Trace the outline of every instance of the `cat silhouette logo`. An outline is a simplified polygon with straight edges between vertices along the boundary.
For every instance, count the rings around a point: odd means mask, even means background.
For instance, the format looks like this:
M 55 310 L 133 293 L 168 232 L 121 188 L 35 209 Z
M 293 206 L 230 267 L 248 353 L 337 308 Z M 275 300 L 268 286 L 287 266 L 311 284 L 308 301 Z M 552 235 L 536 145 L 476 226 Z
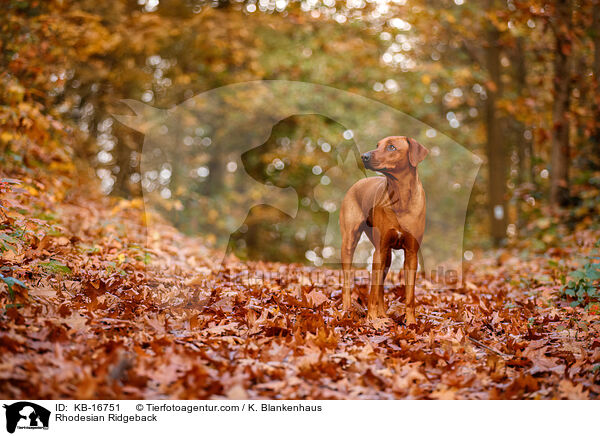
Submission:
M 16 429 L 48 429 L 50 416 L 51 412 L 43 407 L 31 402 L 22 401 L 7 405 L 2 406 L 6 409 L 6 428 L 9 433 L 14 433 Z

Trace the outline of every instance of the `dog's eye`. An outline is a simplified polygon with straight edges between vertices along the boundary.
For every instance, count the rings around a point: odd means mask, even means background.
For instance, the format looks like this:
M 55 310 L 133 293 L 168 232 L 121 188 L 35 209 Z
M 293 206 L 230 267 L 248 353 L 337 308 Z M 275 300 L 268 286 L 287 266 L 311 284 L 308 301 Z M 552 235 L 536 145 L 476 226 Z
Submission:
M 390 151 L 395 151 L 396 149 L 396 147 L 394 145 L 390 144 L 387 147 L 387 149 Z

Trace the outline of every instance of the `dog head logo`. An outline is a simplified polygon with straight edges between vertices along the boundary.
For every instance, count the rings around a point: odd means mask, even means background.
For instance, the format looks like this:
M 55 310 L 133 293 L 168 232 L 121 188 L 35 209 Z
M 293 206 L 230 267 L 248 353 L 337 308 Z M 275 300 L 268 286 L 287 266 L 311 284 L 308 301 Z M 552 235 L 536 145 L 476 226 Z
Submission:
M 231 85 L 204 92 L 170 109 L 158 109 L 136 101 L 124 100 L 136 115 L 113 115 L 117 120 L 145 134 L 140 163 L 140 170 L 145 206 L 160 212 L 181 230 L 189 234 L 196 234 L 225 251 L 233 234 L 243 228 L 250 211 L 259 207 L 281 211 L 282 221 L 300 226 L 287 233 L 301 236 L 315 224 L 294 219 L 305 202 L 329 215 L 320 244 L 306 251 L 306 259 L 318 265 L 340 265 L 341 238 L 338 222 L 340 206 L 345 192 L 358 178 L 365 177 L 360 155 L 374 148 L 383 137 L 406 136 L 427 147 L 430 153 L 419 165 L 419 174 L 427 199 L 426 231 L 421 245 L 420 268 L 428 279 L 437 278 L 442 287 L 462 286 L 463 235 L 467 208 L 472 188 L 482 160 L 451 139 L 412 117 L 374 100 L 330 87 L 300 82 L 278 81 L 258 81 Z M 308 180 L 265 177 L 250 168 L 244 156 L 264 148 L 280 123 L 293 117 L 318 114 L 343 127 L 341 131 L 353 152 L 335 153 L 336 165 L 320 165 L 315 154 L 316 144 L 308 145 L 296 153 L 290 150 L 285 137 L 279 142 L 279 152 L 266 167 L 285 176 L 291 167 L 311 165 L 309 176 L 319 175 L 321 182 L 307 190 Z M 372 249 L 366 241 L 360 240 L 354 261 L 366 266 Z M 402 264 L 400 258 L 392 261 L 391 269 L 400 270 Z M 148 222 L 148 235 L 157 235 L 151 218 Z M 216 269 L 223 259 L 214 259 Z
M 31 402 L 22 401 L 8 405 L 4 405 L 6 417 L 6 428 L 9 433 L 14 433 L 16 429 L 48 429 L 50 416 L 51 412 L 43 407 Z

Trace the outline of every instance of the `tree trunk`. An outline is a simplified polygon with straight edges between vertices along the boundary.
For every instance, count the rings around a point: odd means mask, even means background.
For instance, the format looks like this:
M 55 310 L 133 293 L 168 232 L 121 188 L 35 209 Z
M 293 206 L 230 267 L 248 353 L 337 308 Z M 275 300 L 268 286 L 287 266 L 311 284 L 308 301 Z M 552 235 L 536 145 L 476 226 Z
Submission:
M 517 230 L 521 229 L 525 221 L 523 206 L 523 187 L 528 181 L 533 182 L 530 171 L 532 156 L 531 149 L 532 138 L 526 138 L 527 125 L 515 119 L 515 146 L 517 150 L 518 162 L 517 185 L 521 194 L 521 198 L 517 200 Z M 527 85 L 526 81 L 527 73 L 525 59 L 525 53 L 523 37 L 517 37 L 513 61 L 515 65 L 514 73 L 517 90 L 517 97 L 521 99 L 526 91 Z M 529 165 L 526 164 L 529 160 Z
M 532 156 L 527 156 L 530 149 L 530 145 L 531 139 L 526 137 L 527 126 L 518 120 L 518 134 L 516 147 L 518 152 L 519 162 L 518 167 L 519 165 L 518 181 L 519 185 L 528 181 L 527 173 L 526 160 L 532 158 Z M 525 59 L 525 53 L 523 37 L 518 37 L 516 43 L 515 57 L 516 67 L 515 72 L 516 76 L 515 80 L 517 85 L 517 93 L 518 97 L 523 97 L 523 95 L 526 91 L 527 85 L 526 81 L 527 73 Z
M 207 196 L 211 196 L 219 194 L 223 190 L 225 174 L 224 170 L 225 164 L 225 157 L 221 147 L 218 147 L 213 144 L 210 150 L 210 159 L 208 165 L 209 175 L 204 184 L 203 194 Z
M 551 202 L 553 206 L 566 206 L 569 200 L 569 120 L 570 86 L 571 76 L 570 65 L 572 48 L 570 35 L 571 17 L 571 7 L 570 0 L 557 0 L 555 12 L 555 20 L 554 24 L 555 34 L 554 83 L 553 125 L 552 134 L 551 177 Z
M 497 100 L 502 96 L 502 85 L 500 77 L 500 51 L 499 40 L 500 32 L 491 24 L 487 34 L 487 44 L 485 52 L 485 59 L 490 81 L 487 87 L 487 98 L 485 102 L 485 116 L 487 140 L 488 178 L 488 208 L 490 219 L 490 231 L 495 246 L 499 246 L 505 238 L 507 225 L 506 192 L 506 148 L 501 133 L 501 121 L 497 112 Z
M 594 169 L 600 169 L 600 125 L 597 123 L 600 123 L 600 0 L 595 0 L 593 7 L 593 20 L 591 32 L 594 49 L 593 78 L 592 91 L 592 105 L 595 122 L 592 134 L 591 133 L 592 153 L 591 160 L 593 161 Z
M 116 146 L 114 160 L 115 158 L 115 164 L 112 168 L 118 167 L 118 171 L 116 175 L 116 179 L 111 194 L 125 198 L 131 198 L 131 193 L 129 187 L 130 166 L 131 154 L 132 150 L 128 146 L 129 141 L 121 140 Z
M 594 69 L 595 77 L 597 84 L 600 80 L 600 21 L 600 0 L 596 0 L 594 4 L 593 15 L 593 31 L 594 55 Z

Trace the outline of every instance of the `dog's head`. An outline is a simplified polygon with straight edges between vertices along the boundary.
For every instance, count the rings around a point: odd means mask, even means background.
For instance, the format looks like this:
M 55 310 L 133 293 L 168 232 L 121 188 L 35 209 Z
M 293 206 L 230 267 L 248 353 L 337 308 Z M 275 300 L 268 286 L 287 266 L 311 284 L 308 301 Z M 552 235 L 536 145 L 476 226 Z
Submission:
M 428 149 L 413 139 L 405 136 L 391 136 L 378 141 L 377 148 L 361 155 L 364 166 L 368 169 L 385 173 L 393 173 L 400 172 L 409 167 L 416 167 L 429 153 Z

